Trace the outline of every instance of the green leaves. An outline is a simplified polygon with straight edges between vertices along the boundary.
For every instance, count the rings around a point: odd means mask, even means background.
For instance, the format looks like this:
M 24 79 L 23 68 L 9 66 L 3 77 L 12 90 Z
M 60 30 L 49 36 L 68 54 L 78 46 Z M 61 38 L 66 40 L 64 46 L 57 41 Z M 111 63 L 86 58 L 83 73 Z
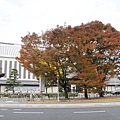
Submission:
M 20 86 L 21 84 L 21 82 L 16 80 L 18 79 L 18 77 L 19 73 L 18 75 L 18 70 L 16 69 L 12 69 L 9 77 L 6 82 L 7 86 L 6 87 L 6 91 L 10 91 L 9 90 L 13 91 L 13 95 L 14 93 L 14 87 L 16 86 Z

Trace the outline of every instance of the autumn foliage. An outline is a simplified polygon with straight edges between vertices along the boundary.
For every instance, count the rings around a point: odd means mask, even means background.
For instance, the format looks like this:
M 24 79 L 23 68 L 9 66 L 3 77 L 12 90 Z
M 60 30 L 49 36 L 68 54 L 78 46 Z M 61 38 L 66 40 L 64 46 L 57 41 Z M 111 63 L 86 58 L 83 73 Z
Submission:
M 112 76 L 116 73 L 114 71 L 118 66 L 119 61 L 120 43 L 120 32 L 118 31 L 113 27 L 109 24 L 103 24 L 102 22 L 98 21 L 93 21 L 91 22 L 86 24 L 82 24 L 79 26 L 71 27 L 73 26 L 58 26 L 54 29 L 48 30 L 40 36 L 38 36 L 35 32 L 31 35 L 29 34 L 22 38 L 23 46 L 22 44 L 22 49 L 20 51 L 20 56 L 16 58 L 26 69 L 35 74 L 35 76 L 43 75 L 47 78 L 45 79 L 51 81 L 55 81 L 59 80 L 59 84 L 64 88 L 65 93 L 65 97 L 68 98 L 69 85 L 71 84 L 75 84 L 83 88 L 85 94 L 85 98 L 88 98 L 87 94 L 88 90 L 88 89 L 93 90 L 93 89 L 97 89 L 97 93 L 98 91 L 101 97 L 102 95 L 102 88 L 106 86 L 106 75 L 109 75 L 108 74 Z

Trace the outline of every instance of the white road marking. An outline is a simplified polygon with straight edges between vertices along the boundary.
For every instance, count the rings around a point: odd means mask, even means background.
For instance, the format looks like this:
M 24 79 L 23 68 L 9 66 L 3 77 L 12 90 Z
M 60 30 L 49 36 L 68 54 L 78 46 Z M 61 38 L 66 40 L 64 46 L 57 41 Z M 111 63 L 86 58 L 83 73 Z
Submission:
M 18 110 L 18 111 L 21 110 L 21 109 L 12 109 L 17 111 Z
M 13 101 L 5 101 L 8 102 L 13 103 Z
M 0 109 L 1 110 L 9 110 L 7 109 Z
M 4 115 L 0 115 L 0 117 L 4 117 Z
M 14 112 L 12 113 L 19 114 L 43 114 L 45 112 Z
M 76 114 L 89 113 L 102 113 L 106 111 L 83 111 L 81 112 L 73 112 Z

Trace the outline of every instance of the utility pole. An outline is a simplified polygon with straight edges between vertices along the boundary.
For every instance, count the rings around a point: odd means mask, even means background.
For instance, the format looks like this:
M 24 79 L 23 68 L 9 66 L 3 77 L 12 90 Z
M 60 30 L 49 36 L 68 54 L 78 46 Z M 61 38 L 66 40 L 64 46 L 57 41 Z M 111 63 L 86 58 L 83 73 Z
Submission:
M 41 78 L 42 79 L 40 74 L 39 81 L 39 92 L 41 97 L 42 95 L 42 87 L 41 80 L 42 82 Z

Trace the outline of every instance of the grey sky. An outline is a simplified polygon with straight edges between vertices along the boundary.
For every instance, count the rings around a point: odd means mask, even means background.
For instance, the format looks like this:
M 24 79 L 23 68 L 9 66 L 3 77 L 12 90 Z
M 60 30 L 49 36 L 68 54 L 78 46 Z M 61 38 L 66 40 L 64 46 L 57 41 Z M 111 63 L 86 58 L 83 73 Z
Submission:
M 29 31 L 30 33 L 35 32 L 41 34 L 42 29 L 44 31 L 47 29 L 55 28 L 57 24 L 58 25 L 63 25 L 66 21 L 66 25 L 70 25 L 74 26 L 89 22 L 96 20 L 102 21 L 104 24 L 109 23 L 118 30 L 120 31 L 120 0 L 0 0 L 0 28 L 1 26 L 0 33 L 0 42 L 19 43 L 21 43 L 21 37 L 25 36 Z

